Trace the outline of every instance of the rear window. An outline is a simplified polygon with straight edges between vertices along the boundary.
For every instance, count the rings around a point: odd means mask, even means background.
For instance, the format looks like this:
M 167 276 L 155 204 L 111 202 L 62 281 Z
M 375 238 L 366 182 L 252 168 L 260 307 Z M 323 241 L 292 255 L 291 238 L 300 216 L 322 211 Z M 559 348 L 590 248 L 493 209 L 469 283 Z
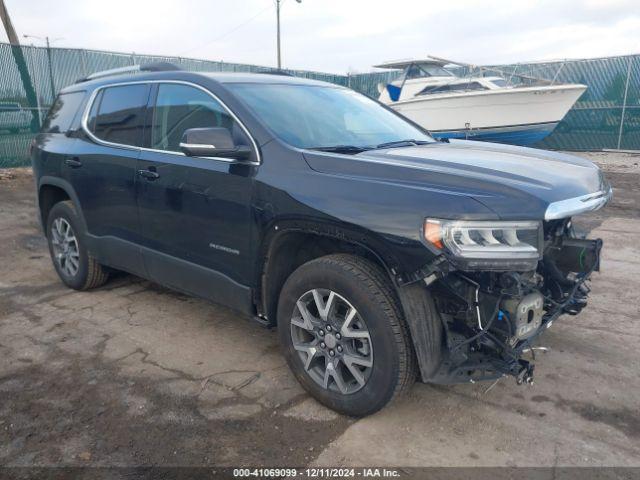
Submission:
M 92 106 L 88 126 L 90 130 L 97 138 L 109 142 L 123 145 L 142 146 L 142 134 L 144 126 L 145 109 L 149 94 L 150 85 L 138 84 L 132 85 L 108 87 L 100 92 Z
M 46 133 L 64 133 L 69 130 L 81 104 L 86 92 L 73 92 L 58 95 L 45 120 L 42 127 L 42 131 Z

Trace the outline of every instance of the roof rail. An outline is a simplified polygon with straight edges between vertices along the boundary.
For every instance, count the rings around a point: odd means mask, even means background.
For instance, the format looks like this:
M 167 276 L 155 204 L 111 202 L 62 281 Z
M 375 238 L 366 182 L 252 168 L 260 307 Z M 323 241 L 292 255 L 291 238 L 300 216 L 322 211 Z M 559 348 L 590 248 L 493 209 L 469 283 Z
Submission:
M 156 62 L 140 65 L 136 65 L 118 68 L 95 72 L 77 81 L 77 83 L 113 76 L 122 74 L 138 72 L 150 72 L 173 71 L 182 70 L 177 65 L 167 62 Z

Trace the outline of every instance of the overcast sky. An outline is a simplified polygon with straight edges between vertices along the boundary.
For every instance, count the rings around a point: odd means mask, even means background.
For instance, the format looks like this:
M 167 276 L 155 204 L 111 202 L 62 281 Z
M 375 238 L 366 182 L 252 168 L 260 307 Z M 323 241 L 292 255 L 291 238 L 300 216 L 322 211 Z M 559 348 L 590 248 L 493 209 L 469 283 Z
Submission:
M 369 72 L 372 65 L 386 60 L 422 57 L 428 54 L 479 64 L 566 58 L 578 58 L 640 53 L 640 0 L 457 0 L 453 1 L 401 0 L 302 0 L 301 5 L 294 0 L 282 0 L 283 67 L 342 73 L 349 71 Z M 130 52 L 171 55 L 265 65 L 276 65 L 275 18 L 275 0 L 5 0 L 19 36 L 26 34 L 64 38 L 53 45 Z M 26 43 L 42 44 L 39 40 L 22 39 Z M 3 30 L 0 39 L 7 41 Z

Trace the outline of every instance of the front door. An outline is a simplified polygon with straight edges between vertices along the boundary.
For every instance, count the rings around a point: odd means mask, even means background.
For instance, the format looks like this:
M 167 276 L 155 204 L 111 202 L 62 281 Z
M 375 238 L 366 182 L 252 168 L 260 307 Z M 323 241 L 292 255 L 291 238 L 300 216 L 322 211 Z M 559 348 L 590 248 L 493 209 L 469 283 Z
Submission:
M 252 264 L 250 255 L 251 235 L 251 220 L 250 209 L 255 165 L 214 158 L 189 157 L 182 154 L 179 145 L 184 131 L 191 128 L 224 127 L 231 131 L 236 143 L 250 145 L 249 140 L 225 107 L 209 93 L 195 86 L 177 83 L 159 83 L 152 94 L 155 98 L 147 121 L 150 126 L 146 141 L 149 148 L 142 151 L 138 163 L 137 193 L 144 259 L 147 270 L 152 279 L 169 286 L 244 310 L 250 308 L 251 298 L 248 286 L 251 280 Z

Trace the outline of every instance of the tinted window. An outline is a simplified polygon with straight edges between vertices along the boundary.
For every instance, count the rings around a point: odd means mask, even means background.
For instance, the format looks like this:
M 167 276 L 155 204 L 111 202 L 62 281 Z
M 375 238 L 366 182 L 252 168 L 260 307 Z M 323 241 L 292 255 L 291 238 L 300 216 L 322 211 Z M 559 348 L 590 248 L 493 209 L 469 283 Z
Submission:
M 409 139 L 432 141 L 431 137 L 404 119 L 365 96 L 344 88 L 319 86 L 264 84 L 227 84 L 237 96 L 282 140 L 296 147 L 305 148 L 345 145 L 360 147 L 368 147 L 387 142 Z
M 95 132 L 95 124 L 99 105 L 100 105 L 104 91 L 105 90 L 100 90 L 96 96 L 91 106 L 87 121 L 87 126 L 91 132 Z
M 42 131 L 46 133 L 63 133 L 69 130 L 85 95 L 85 92 L 74 92 L 59 95 L 51 108 L 42 127 Z
M 154 109 L 151 136 L 151 148 L 172 151 L 180 151 L 179 144 L 185 130 L 193 128 L 220 127 L 228 128 L 232 133 L 238 134 L 237 129 L 234 129 L 234 121 L 221 104 L 204 91 L 190 86 L 175 84 L 160 84 Z M 245 143 L 240 141 L 236 138 L 236 143 Z
M 144 121 L 145 108 L 148 100 L 149 86 L 142 84 L 138 85 L 130 85 L 105 88 L 100 98 L 96 98 L 100 105 L 93 106 L 91 110 L 97 109 L 97 114 L 94 119 L 90 118 L 89 127 L 96 137 L 109 142 L 126 145 L 141 146 Z

